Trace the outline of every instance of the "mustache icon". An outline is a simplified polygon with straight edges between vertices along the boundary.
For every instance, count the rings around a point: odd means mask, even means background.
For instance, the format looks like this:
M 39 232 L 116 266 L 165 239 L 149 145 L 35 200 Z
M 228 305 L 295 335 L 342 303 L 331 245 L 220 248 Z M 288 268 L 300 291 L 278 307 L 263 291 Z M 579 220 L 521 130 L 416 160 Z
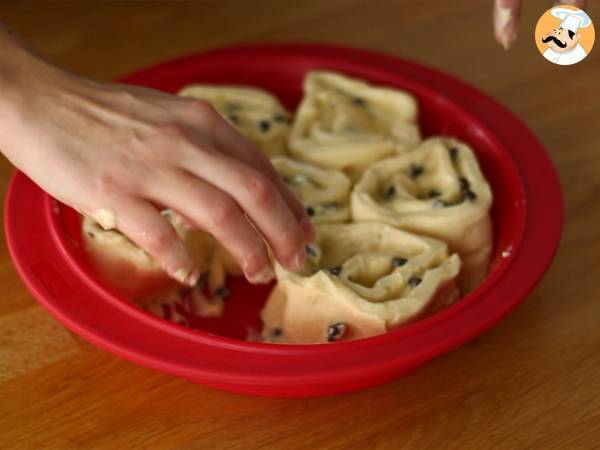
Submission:
M 561 48 L 565 48 L 567 45 L 566 43 L 562 42 L 557 38 L 554 36 L 548 36 L 544 38 L 542 38 L 542 42 L 545 43 L 552 41 L 559 47 Z

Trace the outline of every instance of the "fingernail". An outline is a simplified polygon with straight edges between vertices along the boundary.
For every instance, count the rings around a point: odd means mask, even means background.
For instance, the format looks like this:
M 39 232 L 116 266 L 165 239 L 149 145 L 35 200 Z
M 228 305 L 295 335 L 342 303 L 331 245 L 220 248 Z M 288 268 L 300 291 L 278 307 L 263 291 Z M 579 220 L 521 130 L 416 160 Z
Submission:
M 267 284 L 272 281 L 275 277 L 273 270 L 270 265 L 266 265 L 262 270 L 255 274 L 245 277 L 253 284 Z
M 301 221 L 300 225 L 303 231 L 304 235 L 304 239 L 305 243 L 310 243 L 314 242 L 315 236 L 315 231 L 314 227 L 312 223 L 308 217 L 304 217 Z
M 297 253 L 296 254 L 293 258 L 292 262 L 292 266 L 294 270 L 301 270 L 304 266 L 306 258 L 306 253 L 304 249 L 304 247 L 302 250 Z
M 504 49 L 508 50 L 514 42 L 517 34 L 516 30 L 515 13 L 512 8 L 507 7 L 497 6 L 495 13 L 495 26 L 497 38 Z
M 188 270 L 181 268 L 175 271 L 173 275 L 174 278 L 181 283 L 187 285 L 191 287 L 195 286 L 200 275 L 199 271 L 196 269 Z
M 503 31 L 503 40 L 502 44 L 504 49 L 507 50 L 512 46 L 516 39 L 517 33 L 515 28 L 511 27 L 510 29 L 506 29 L 506 27 Z
M 178 281 L 181 283 L 184 283 L 186 278 L 189 272 L 182 268 L 180 268 L 175 271 L 172 276 Z
M 185 284 L 191 287 L 194 287 L 197 283 L 200 276 L 200 271 L 197 269 L 193 269 L 186 278 L 184 282 L 184 284 Z

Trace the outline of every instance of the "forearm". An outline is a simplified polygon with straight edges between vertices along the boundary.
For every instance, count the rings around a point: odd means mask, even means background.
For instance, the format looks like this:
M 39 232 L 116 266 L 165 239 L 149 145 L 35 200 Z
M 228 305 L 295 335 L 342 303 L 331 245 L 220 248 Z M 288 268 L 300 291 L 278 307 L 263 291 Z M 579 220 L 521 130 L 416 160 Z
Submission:
M 0 22 L 0 103 L 11 99 L 11 93 L 22 94 L 31 88 L 65 82 L 69 79 L 77 78 L 76 76 L 50 63 L 25 39 Z
M 32 69 L 37 70 L 39 66 L 47 65 L 30 45 L 16 33 L 8 28 L 4 24 L 0 23 L 0 86 L 2 94 L 0 101 L 6 98 L 5 94 L 6 90 L 15 85 L 24 74 L 30 73 Z
M 32 102 L 41 103 L 43 98 L 66 80 L 65 72 L 49 63 L 24 39 L 0 22 L 0 118 L 0 151 L 15 164 L 15 152 L 19 151 L 18 139 L 23 124 L 28 122 Z

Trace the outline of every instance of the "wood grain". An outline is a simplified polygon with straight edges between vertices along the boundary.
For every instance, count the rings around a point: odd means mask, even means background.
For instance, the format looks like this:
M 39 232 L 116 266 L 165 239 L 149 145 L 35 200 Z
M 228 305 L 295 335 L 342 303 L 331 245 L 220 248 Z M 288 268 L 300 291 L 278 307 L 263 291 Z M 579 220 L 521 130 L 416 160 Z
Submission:
M 27 37 L 50 59 L 86 76 L 108 79 L 159 60 L 211 47 L 262 41 L 317 41 L 342 43 L 401 55 L 452 73 L 497 98 L 523 119 L 547 147 L 560 173 L 566 204 L 566 227 L 557 259 L 536 291 L 507 319 L 479 339 L 390 384 L 359 393 L 324 399 L 288 400 L 254 398 L 223 393 L 133 365 L 89 345 L 57 325 L 31 298 L 14 271 L 3 239 L 0 248 L 0 448 L 38 448 L 436 448 L 598 448 L 600 444 L 600 212 L 600 148 L 598 142 L 600 111 L 600 49 L 595 49 L 583 63 L 569 67 L 552 66 L 538 54 L 533 41 L 534 23 L 549 3 L 526 1 L 516 48 L 505 53 L 492 39 L 490 2 L 458 1 L 337 0 L 319 1 L 206 1 L 191 2 L 1 1 L 0 19 Z M 12 168 L 4 159 L 0 163 L 0 188 L 4 194 Z M 589 1 L 591 18 L 600 21 L 600 3 Z

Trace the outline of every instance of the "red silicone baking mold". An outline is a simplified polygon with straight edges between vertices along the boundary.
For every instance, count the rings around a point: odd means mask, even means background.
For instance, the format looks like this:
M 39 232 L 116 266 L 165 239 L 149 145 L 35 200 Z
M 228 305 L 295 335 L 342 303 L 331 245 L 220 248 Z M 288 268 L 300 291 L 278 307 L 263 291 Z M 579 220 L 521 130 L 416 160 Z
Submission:
M 361 340 L 323 345 L 278 345 L 242 341 L 249 329 L 260 327 L 258 313 L 268 294 L 268 287 L 253 287 L 240 278 L 230 281 L 231 296 L 224 317 L 198 322 L 202 330 L 189 329 L 158 318 L 131 304 L 102 283 L 88 267 L 81 249 L 79 214 L 49 197 L 24 175 L 16 172 L 9 187 L 5 211 L 5 228 L 10 251 L 20 275 L 37 300 L 63 324 L 96 345 L 132 361 L 200 383 L 240 393 L 274 396 L 329 395 L 356 390 L 388 381 L 468 341 L 496 323 L 524 299 L 540 279 L 552 259 L 560 239 L 563 217 L 562 197 L 558 178 L 544 149 L 524 124 L 497 102 L 461 81 L 439 72 L 405 60 L 368 51 L 326 45 L 276 44 L 220 49 L 172 60 L 123 77 L 121 81 L 173 92 L 191 82 L 254 85 L 275 93 L 292 111 L 300 99 L 303 76 L 311 69 L 330 69 L 408 91 L 417 97 L 420 105 L 420 123 L 425 136 L 444 133 L 468 142 L 474 149 L 494 192 L 493 216 L 495 250 L 489 275 L 477 289 L 453 306 L 429 318 L 386 334 Z

